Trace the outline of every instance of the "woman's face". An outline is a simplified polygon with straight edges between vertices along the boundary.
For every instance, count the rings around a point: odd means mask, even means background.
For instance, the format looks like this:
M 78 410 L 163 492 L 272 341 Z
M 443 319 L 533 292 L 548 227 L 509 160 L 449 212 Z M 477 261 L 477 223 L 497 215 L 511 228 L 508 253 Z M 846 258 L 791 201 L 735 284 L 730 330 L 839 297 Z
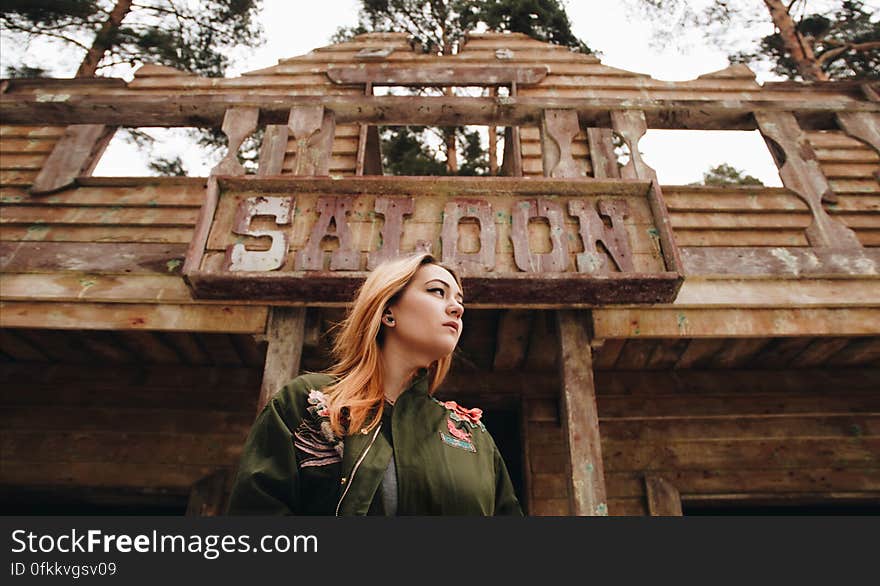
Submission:
M 399 348 L 412 353 L 426 365 L 449 354 L 454 350 L 463 329 L 462 316 L 464 311 L 462 293 L 455 279 L 445 268 L 432 264 L 421 266 L 396 302 L 389 307 L 384 318 L 386 340 L 394 339 Z M 393 321 L 389 325 L 388 312 Z

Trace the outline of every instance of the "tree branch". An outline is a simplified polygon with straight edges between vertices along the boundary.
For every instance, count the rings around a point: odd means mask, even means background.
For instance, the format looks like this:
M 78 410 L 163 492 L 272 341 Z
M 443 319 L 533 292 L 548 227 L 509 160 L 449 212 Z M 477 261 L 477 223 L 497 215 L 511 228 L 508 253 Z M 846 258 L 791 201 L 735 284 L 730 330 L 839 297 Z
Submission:
M 848 51 L 855 51 L 857 52 L 864 51 L 876 48 L 880 48 L 880 41 L 870 41 L 872 42 L 856 43 L 855 44 L 849 43 L 829 50 L 817 57 L 817 62 L 820 66 L 830 60 L 831 60 Z

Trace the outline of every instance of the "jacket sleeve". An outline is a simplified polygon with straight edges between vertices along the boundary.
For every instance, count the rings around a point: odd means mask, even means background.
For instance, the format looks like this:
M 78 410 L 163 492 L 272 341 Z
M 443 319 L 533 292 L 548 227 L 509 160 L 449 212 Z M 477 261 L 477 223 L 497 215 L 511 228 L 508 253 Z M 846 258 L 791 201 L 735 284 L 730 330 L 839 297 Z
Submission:
M 505 515 L 522 516 L 522 512 L 520 504 L 517 498 L 504 461 L 493 439 L 495 478 L 496 478 L 495 499 L 494 515 L 499 516 Z
M 244 445 L 226 512 L 230 515 L 289 515 L 299 513 L 299 490 L 297 462 L 293 442 L 293 433 L 301 418 L 292 390 L 285 386 L 267 405 L 257 418 Z

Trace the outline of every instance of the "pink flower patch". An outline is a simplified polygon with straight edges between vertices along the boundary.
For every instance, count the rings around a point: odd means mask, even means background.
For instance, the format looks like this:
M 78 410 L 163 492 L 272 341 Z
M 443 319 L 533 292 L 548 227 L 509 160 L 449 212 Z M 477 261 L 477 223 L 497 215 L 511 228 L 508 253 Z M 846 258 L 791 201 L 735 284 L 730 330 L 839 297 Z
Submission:
M 459 405 L 454 401 L 446 401 L 443 405 L 448 409 L 452 410 L 454 414 L 474 424 L 478 424 L 482 416 L 482 409 L 476 408 L 468 409 Z
M 470 432 L 459 428 L 455 425 L 451 419 L 447 419 L 447 425 L 449 433 L 456 438 L 463 441 L 470 442 L 472 439 Z

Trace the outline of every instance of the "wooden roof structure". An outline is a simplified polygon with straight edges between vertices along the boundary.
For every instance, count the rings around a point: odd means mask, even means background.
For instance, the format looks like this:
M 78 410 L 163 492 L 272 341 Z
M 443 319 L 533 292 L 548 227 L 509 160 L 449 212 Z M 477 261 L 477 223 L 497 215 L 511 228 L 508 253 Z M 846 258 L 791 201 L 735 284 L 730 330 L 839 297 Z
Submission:
M 471 34 L 457 55 L 441 57 L 416 52 L 403 34 L 365 34 L 236 78 L 208 79 L 157 66 L 142 66 L 133 79 L 7 80 L 0 82 L 0 438 L 0 490 L 11 511 L 66 499 L 78 506 L 186 506 L 192 514 L 217 514 L 256 407 L 296 372 L 328 366 L 329 332 L 366 270 L 385 256 L 428 247 L 464 273 L 469 312 L 456 363 L 443 394 L 483 406 L 498 422 L 502 446 L 529 514 L 673 514 L 708 503 L 859 503 L 877 507 L 880 497 L 880 90 L 875 82 L 759 83 L 742 64 L 686 82 L 668 82 L 603 65 L 598 59 L 515 34 Z M 780 171 L 783 188 L 661 185 L 637 147 L 648 128 L 760 130 Z M 504 127 L 503 177 L 425 178 L 382 176 L 378 127 L 399 124 Z M 218 127 L 229 137 L 230 151 L 207 178 L 91 176 L 117 126 Z M 375 95 L 380 87 L 484 87 L 483 97 Z M 234 153 L 257 128 L 264 131 L 257 176 L 246 176 Z M 625 166 L 617 165 L 614 137 L 632 153 Z

